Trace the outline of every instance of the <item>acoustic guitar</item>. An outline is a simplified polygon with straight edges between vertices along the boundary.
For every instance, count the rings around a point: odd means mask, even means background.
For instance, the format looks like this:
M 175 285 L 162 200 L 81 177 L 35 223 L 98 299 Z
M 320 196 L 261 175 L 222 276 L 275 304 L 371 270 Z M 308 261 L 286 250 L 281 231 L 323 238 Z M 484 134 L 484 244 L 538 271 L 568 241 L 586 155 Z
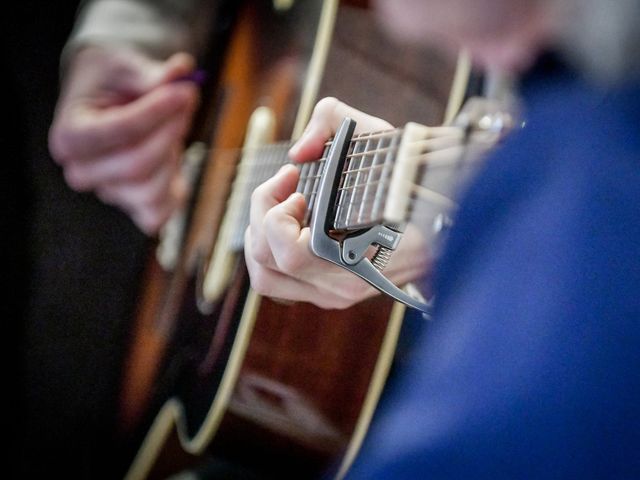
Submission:
M 123 382 L 121 406 L 122 424 L 136 444 L 141 432 L 148 432 L 126 477 L 131 478 L 160 478 L 198 464 L 205 455 L 234 459 L 234 448 L 242 453 L 241 465 L 250 456 L 256 470 L 268 471 L 276 463 L 263 447 L 250 449 L 250 441 L 259 437 L 233 425 L 234 386 L 252 385 L 241 372 L 252 371 L 248 379 L 268 378 L 247 364 L 252 356 L 259 354 L 252 362 L 268 370 L 289 368 L 293 360 L 300 385 L 310 378 L 308 368 L 314 371 L 313 378 L 324 379 L 324 385 L 309 383 L 311 388 L 322 389 L 316 397 L 330 401 L 330 409 L 346 427 L 338 426 L 336 430 L 352 431 L 371 373 L 357 373 L 362 378 L 343 383 L 335 375 L 353 356 L 355 373 L 370 370 L 365 363 L 375 364 L 393 302 L 379 298 L 383 308 L 362 306 L 359 326 L 348 327 L 347 321 L 340 322 L 354 332 L 362 329 L 368 318 L 381 317 L 380 326 L 366 325 L 372 332 L 371 352 L 350 350 L 351 345 L 336 345 L 332 338 L 346 338 L 339 331 L 331 332 L 323 327 L 332 316 L 317 309 L 289 308 L 273 304 L 273 312 L 262 313 L 271 302 L 265 299 L 258 314 L 259 299 L 250 290 L 241 252 L 230 252 L 229 281 L 217 299 L 202 299 L 199 277 L 222 233 L 231 186 L 249 118 L 256 105 L 269 106 L 279 120 L 277 136 L 291 138 L 300 134 L 314 105 L 338 5 L 336 1 L 313 1 L 282 5 L 280 10 L 270 8 L 270 2 L 246 2 L 235 27 L 217 95 L 219 119 L 195 204 L 176 264 L 166 273 L 159 262 L 151 262 L 148 287 L 140 304 L 137 326 Z M 305 427 L 291 439 L 268 440 L 288 466 L 286 470 L 304 472 L 305 477 L 324 470 L 338 458 L 345 442 L 341 431 L 328 443 L 314 438 L 316 428 Z M 259 340 L 269 349 L 287 345 L 290 355 L 283 348 L 279 360 L 263 348 L 254 348 L 249 339 Z M 261 324 L 272 338 L 259 339 Z M 295 437 L 308 435 L 304 430 L 312 433 L 297 447 Z M 314 407 L 319 419 L 327 411 Z M 325 338 L 315 338 L 309 327 Z M 315 347 L 312 351 L 301 343 L 308 342 Z M 275 409 L 284 418 L 287 409 Z M 269 399 L 271 394 L 266 389 L 262 399 Z M 306 401 L 308 394 L 301 391 L 299 396 Z M 286 315 L 279 314 L 278 308 L 284 308 Z M 269 323 L 256 322 L 258 317 Z
M 344 476 L 357 455 L 383 389 L 392 362 L 405 307 L 386 296 L 378 296 L 344 311 L 326 311 L 304 303 L 289 305 L 258 296 L 250 287 L 242 253 L 243 234 L 248 222 L 250 192 L 287 162 L 288 142 L 272 142 L 288 130 L 290 139 L 300 135 L 315 102 L 338 2 L 329 0 L 317 3 L 315 36 L 309 56 L 304 55 L 305 75 L 300 74 L 301 63 L 286 48 L 267 61 L 258 53 L 256 36 L 264 27 L 264 13 L 252 2 L 243 10 L 220 87 L 228 95 L 222 103 L 224 124 L 218 125 L 197 201 L 178 259 L 163 295 L 147 296 L 147 305 L 154 304 L 142 318 L 123 390 L 123 419 L 135 431 L 144 432 L 144 440 L 128 472 L 127 479 L 162 478 L 185 471 L 202 472 L 222 478 L 246 478 Z M 456 124 L 433 128 L 410 124 L 406 128 L 345 138 L 339 146 L 344 149 L 332 222 L 336 230 L 355 231 L 378 224 L 401 224 L 409 219 L 410 205 L 426 198 L 434 210 L 414 209 L 436 220 L 450 211 L 453 181 L 469 164 L 461 159 L 469 129 Z M 306 195 L 311 220 L 325 166 L 325 158 L 302 166 L 299 190 Z M 460 63 L 448 110 L 450 117 L 457 112 L 465 94 L 469 62 Z M 384 266 L 388 251 L 381 250 L 369 261 L 380 271 Z M 486 129 L 481 132 L 479 144 L 493 145 L 495 134 Z M 309 32 L 295 7 L 289 12 L 298 26 Z M 239 78 L 261 78 L 260 87 Z M 403 199 L 390 211 L 388 198 Z M 327 144 L 326 155 L 336 148 L 335 140 Z M 425 170 L 435 173 L 425 182 Z M 296 88 L 301 77 L 305 79 L 301 89 Z M 304 13 L 313 12 L 305 2 Z M 243 57 L 241 66 L 233 61 Z M 289 109 L 297 104 L 295 115 Z M 253 67 L 249 76 L 244 69 Z

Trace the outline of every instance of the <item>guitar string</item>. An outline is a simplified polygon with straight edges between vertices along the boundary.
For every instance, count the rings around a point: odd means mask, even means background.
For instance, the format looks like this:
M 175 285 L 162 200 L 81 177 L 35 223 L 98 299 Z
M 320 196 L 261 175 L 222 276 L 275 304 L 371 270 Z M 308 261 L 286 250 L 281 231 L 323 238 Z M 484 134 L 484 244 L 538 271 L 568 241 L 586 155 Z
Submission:
M 460 163 L 459 159 L 452 159 L 450 158 L 435 160 L 428 158 L 429 155 L 437 152 L 431 152 L 420 155 L 416 155 L 415 161 L 425 161 L 429 170 L 442 169 L 452 167 L 458 167 Z M 375 170 L 384 168 L 385 164 L 380 164 L 364 167 L 344 170 L 341 174 L 343 177 L 347 175 L 362 172 L 371 172 Z M 237 183 L 241 185 L 247 185 L 256 184 L 258 185 L 263 182 L 255 177 L 247 180 L 241 180 Z M 299 177 L 301 182 L 323 178 L 321 173 L 316 175 L 307 175 Z M 339 187 L 338 192 L 342 189 L 351 189 L 361 187 L 366 185 L 370 182 L 365 182 L 347 187 Z M 311 165 L 316 162 L 308 162 L 300 166 Z M 265 175 L 269 178 L 270 171 Z M 414 185 L 420 185 L 418 182 Z M 386 183 L 390 183 L 389 179 Z
M 266 145 L 262 145 L 254 147 L 244 147 L 225 149 L 208 148 L 204 150 L 204 155 L 210 158 L 212 152 L 228 153 L 234 151 L 245 154 L 259 153 L 268 149 L 284 149 L 288 151 L 294 143 L 293 141 L 281 141 Z M 386 138 L 391 138 L 402 135 L 404 131 L 403 127 L 394 129 L 375 132 L 371 132 L 354 135 L 350 141 L 350 144 L 360 141 L 373 139 Z M 444 139 L 447 137 L 459 137 L 463 134 L 461 127 L 443 126 L 437 127 L 428 127 L 433 132 L 446 132 L 443 134 L 437 135 L 433 133 L 426 140 L 433 139 Z M 324 144 L 325 148 L 331 146 L 333 140 L 329 139 Z M 249 165 L 253 165 L 260 162 L 241 162 Z M 413 143 L 425 142 L 424 138 Z M 315 161 L 321 161 L 326 160 L 326 158 L 320 158 Z M 364 155 L 368 152 L 363 152 L 356 155 Z M 270 164 L 278 164 L 281 163 L 277 161 Z
M 434 158 L 439 156 L 450 155 L 454 153 L 456 157 L 464 152 L 467 147 L 457 145 L 443 149 L 431 151 L 415 156 L 414 160 L 420 163 L 426 163 L 429 169 L 433 169 L 459 165 L 459 160 L 447 158 L 444 159 Z M 385 164 L 379 164 L 356 168 L 348 168 L 340 173 L 342 177 L 352 174 L 372 172 L 373 170 L 385 168 Z M 263 179 L 269 178 L 275 172 L 263 171 L 263 175 L 255 176 L 246 180 L 239 180 L 238 185 L 249 185 L 256 182 L 262 183 Z M 389 147 L 372 150 L 369 154 L 374 155 L 378 153 L 396 151 L 399 147 Z M 322 174 L 314 175 L 304 175 L 301 173 L 299 182 L 303 182 L 312 179 L 320 178 Z M 257 165 L 261 166 L 268 165 L 285 165 L 281 162 L 257 162 L 250 166 Z M 297 165 L 302 168 L 306 165 L 312 165 L 322 163 L 327 159 L 322 158 L 314 162 L 307 162 Z M 366 157 L 366 154 L 360 153 L 348 156 L 348 158 L 353 158 Z M 453 150 L 453 152 L 448 151 Z
M 389 150 L 397 150 L 399 146 L 388 147 L 355 153 L 356 154 L 347 154 L 344 159 L 356 158 L 385 152 Z M 249 166 L 260 165 L 281 165 L 288 162 L 282 162 L 277 159 L 271 162 L 267 162 L 260 160 L 248 160 L 241 162 L 244 164 Z M 423 143 L 432 140 L 443 142 L 446 140 L 450 141 L 455 140 L 460 138 L 460 135 L 450 135 L 436 138 L 424 139 L 411 142 L 414 144 Z M 266 149 L 271 148 L 276 148 L 273 146 L 259 146 L 248 149 L 237 149 L 240 153 L 250 154 L 254 152 L 258 152 L 258 157 L 260 153 L 266 153 Z M 304 163 L 309 163 L 322 162 L 326 161 L 327 157 L 321 157 L 313 161 Z M 331 142 L 327 142 L 324 146 L 331 146 Z M 371 137 L 371 139 L 383 137 Z M 356 143 L 353 139 L 350 143 Z M 390 136 L 386 138 L 394 138 Z
M 421 195 L 413 195 L 412 200 L 413 206 L 417 203 L 424 202 L 431 204 L 435 203 L 447 208 L 455 208 L 455 203 L 452 199 L 437 191 L 412 182 L 406 182 L 408 188 L 415 192 L 419 187 Z M 344 187 L 340 187 L 338 191 L 345 191 L 352 190 L 374 184 L 379 184 L 384 186 L 388 185 L 391 181 L 379 180 L 375 182 L 364 182 Z M 440 161 L 439 164 L 433 166 L 439 168 L 457 166 L 461 162 L 457 159 L 450 159 L 446 161 Z M 304 195 L 309 204 L 308 211 L 309 213 L 312 206 L 307 198 L 316 195 L 317 189 L 314 185 L 309 192 Z M 244 226 L 248 225 L 248 213 L 248 208 L 244 208 L 241 215 L 236 215 L 236 217 L 244 216 L 247 220 L 244 222 L 239 222 Z M 375 198 L 364 198 L 361 203 L 365 208 L 370 206 L 375 200 Z M 381 216 L 369 216 L 364 223 L 383 220 Z M 412 215 L 411 220 L 414 221 L 419 220 L 424 217 L 413 215 L 413 212 L 408 212 Z M 307 177 L 319 180 L 321 174 Z M 352 222 L 348 227 L 357 228 L 358 224 Z M 260 181 L 255 181 L 256 186 L 260 184 Z M 368 168 L 356 169 L 362 171 Z M 338 203 L 336 209 L 342 204 Z M 244 203 L 246 204 L 246 198 Z M 428 196 L 428 198 L 423 197 Z
M 377 153 L 395 151 L 398 147 L 386 147 L 347 155 L 347 158 L 360 158 L 365 159 Z M 384 138 L 393 139 L 398 131 L 398 129 L 387 134 L 365 135 L 355 138 L 350 142 L 352 146 L 362 139 L 379 139 Z M 350 174 L 361 172 L 369 172 L 381 167 L 378 165 L 373 165 L 354 169 L 349 169 L 342 172 L 342 176 L 346 177 Z M 459 158 L 442 162 L 429 162 L 429 168 L 439 168 L 452 165 L 459 166 L 460 162 Z M 425 187 L 415 183 L 413 186 L 422 188 L 422 192 L 430 192 L 433 198 L 441 197 L 446 198 L 453 204 L 453 201 L 434 190 Z M 345 187 L 339 187 L 338 191 L 354 190 L 374 184 L 371 182 L 365 182 Z M 313 179 L 317 183 L 321 175 L 308 175 L 300 177 L 299 184 L 308 184 L 309 180 Z M 302 168 L 306 166 L 315 164 L 319 167 L 326 161 L 326 157 L 322 157 L 314 162 L 307 162 L 299 166 Z M 248 162 L 250 167 L 256 164 L 260 164 L 264 168 L 265 164 L 272 165 L 283 165 L 282 160 L 274 162 Z M 279 145 L 269 145 L 267 147 L 272 155 L 278 147 L 282 148 L 288 144 L 282 143 Z M 253 180 L 245 183 L 249 184 L 254 183 L 258 185 L 268 178 L 273 172 L 266 172 L 262 181 Z M 428 161 L 428 155 L 436 152 L 434 151 L 417 156 L 417 161 Z M 312 198 L 318 192 L 314 184 L 311 191 L 304 196 Z M 415 202 L 425 201 L 427 200 L 418 196 L 412 200 Z M 373 183 L 384 185 L 390 182 L 381 180 Z M 325 142 L 325 147 L 331 147 L 331 141 Z M 372 200 L 365 198 L 366 202 L 371 203 Z M 464 146 L 457 146 L 464 151 Z M 255 149 L 260 151 L 260 146 Z
M 426 162 L 428 169 L 437 169 L 449 167 L 457 167 L 462 163 L 468 163 L 474 159 L 462 161 L 458 158 L 432 158 L 436 155 L 448 153 L 447 150 L 460 150 L 455 156 L 457 157 L 464 152 L 466 148 L 462 146 L 457 146 L 437 151 L 433 151 L 413 156 L 413 160 L 419 162 Z M 382 168 L 386 165 L 382 164 L 380 165 L 374 165 L 358 168 L 344 170 L 340 176 L 345 177 L 350 174 L 367 172 Z M 240 182 L 245 185 L 258 184 L 262 183 L 262 178 L 269 178 L 272 172 L 264 172 L 259 177 Z M 372 182 L 364 182 L 344 187 L 339 187 L 337 191 L 344 190 L 349 190 L 366 186 Z M 322 174 L 316 175 L 300 175 L 300 183 L 321 178 Z M 385 149 L 376 149 L 375 152 L 392 151 L 398 148 L 387 148 Z M 317 161 L 315 162 L 307 162 L 299 166 L 318 164 L 323 161 Z M 362 156 L 356 153 L 352 158 Z

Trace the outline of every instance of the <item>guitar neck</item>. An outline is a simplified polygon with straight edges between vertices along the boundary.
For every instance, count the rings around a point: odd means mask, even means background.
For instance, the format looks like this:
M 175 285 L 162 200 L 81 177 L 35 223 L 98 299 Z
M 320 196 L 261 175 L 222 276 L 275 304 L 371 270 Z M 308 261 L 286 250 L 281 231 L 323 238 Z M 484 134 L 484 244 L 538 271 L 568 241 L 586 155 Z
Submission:
M 387 131 L 366 133 L 354 136 L 350 143 L 340 185 L 339 196 L 335 209 L 334 226 L 336 230 L 348 230 L 361 228 L 366 225 L 374 224 L 382 220 L 392 171 L 402 134 L 402 128 Z M 249 224 L 250 198 L 254 189 L 274 175 L 284 165 L 290 162 L 288 152 L 292 142 L 280 142 L 244 150 L 238 178 L 233 188 L 243 192 L 243 199 L 236 213 L 232 246 L 234 250 L 241 250 L 244 244 L 244 232 Z M 307 224 L 313 209 L 320 179 L 323 173 L 325 158 L 332 143 L 330 139 L 326 144 L 321 157 L 317 160 L 299 165 L 300 175 L 296 191 L 304 195 L 307 205 L 307 212 L 303 223 Z
M 456 190 L 482 157 L 479 153 L 494 146 L 507 129 L 496 129 L 493 124 L 504 125 L 510 121 L 503 112 L 487 110 L 484 104 L 477 108 L 477 102 L 470 102 L 480 113 L 475 114 L 482 122 L 467 120 L 467 124 L 430 127 L 410 122 L 403 128 L 354 135 L 349 143 L 340 180 L 335 204 L 332 209 L 332 230 L 346 232 L 363 229 L 381 223 L 399 225 L 410 220 L 422 227 L 442 213 L 447 213 L 456 207 L 455 198 Z M 232 249 L 242 250 L 245 230 L 249 224 L 250 198 L 254 189 L 274 175 L 284 165 L 290 162 L 288 155 L 291 141 L 245 148 L 233 191 L 242 197 L 235 205 Z M 315 202 L 327 154 L 333 143 L 329 139 L 319 160 L 301 164 L 297 191 L 304 195 L 307 205 L 304 223 L 308 224 Z M 419 209 L 412 211 L 420 201 Z
M 334 208 L 333 229 L 343 231 L 362 228 L 383 221 L 383 214 L 392 172 L 403 130 L 395 129 L 386 131 L 366 133 L 354 136 L 349 145 L 338 189 L 338 196 Z M 297 190 L 304 195 L 308 206 L 306 221 L 307 223 L 314 206 L 320 178 L 323 172 L 325 158 L 332 143 L 328 141 L 322 156 L 318 161 L 302 164 L 300 172 L 300 178 Z

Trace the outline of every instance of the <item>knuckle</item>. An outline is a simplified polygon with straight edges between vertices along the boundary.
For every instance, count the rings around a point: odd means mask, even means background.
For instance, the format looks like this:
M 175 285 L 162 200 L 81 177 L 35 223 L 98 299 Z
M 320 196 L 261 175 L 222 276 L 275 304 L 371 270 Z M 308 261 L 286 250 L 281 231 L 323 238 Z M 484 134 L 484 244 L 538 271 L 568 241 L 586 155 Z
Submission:
M 50 132 L 48 144 L 49 144 L 49 150 L 54 160 L 56 160 L 59 164 L 63 164 L 69 161 L 73 156 L 75 141 L 75 134 L 67 129 L 55 126 L 53 126 Z
M 269 280 L 269 276 L 266 270 L 262 267 L 258 266 L 257 268 L 253 268 L 250 277 L 251 288 L 261 295 L 268 296 L 273 294 L 271 287 L 270 288 L 271 283 Z
M 69 187 L 76 191 L 81 192 L 90 191 L 90 180 L 77 169 L 72 167 L 68 167 L 63 170 L 63 174 L 65 181 Z
M 246 239 L 249 240 L 244 243 L 249 246 L 249 254 L 252 259 L 257 263 L 261 265 L 266 265 L 269 259 L 271 253 L 269 248 L 267 244 L 260 238 L 253 234 L 253 230 L 248 229 L 246 235 Z
M 291 251 L 290 254 L 279 257 L 274 257 L 278 268 L 280 270 L 284 273 L 290 276 L 296 276 L 301 270 L 305 260 L 303 254 L 296 252 Z
M 280 209 L 276 207 L 270 208 L 264 215 L 262 229 L 264 232 L 268 232 L 272 231 L 277 228 L 280 218 L 282 214 Z
M 254 248 L 252 248 L 252 257 L 256 263 L 261 265 L 265 265 L 268 263 L 270 256 L 270 251 L 259 242 L 254 243 Z
M 162 218 L 159 211 L 146 208 L 141 210 L 140 214 L 137 216 L 136 221 L 137 224 L 142 231 L 148 235 L 156 233 L 159 229 L 162 223 Z
M 260 265 L 267 265 L 271 257 L 271 252 L 266 241 L 259 237 L 259 234 L 254 233 L 254 230 L 248 227 L 245 233 L 245 245 L 249 246 L 247 253 L 253 261 Z
M 158 188 L 148 182 L 139 186 L 139 196 L 141 204 L 152 209 L 157 209 L 157 210 L 165 208 L 170 204 L 170 192 L 166 189 Z
M 336 109 L 341 102 L 337 98 L 330 96 L 325 97 L 318 101 L 314 109 L 314 114 L 321 115 L 328 114 L 336 110 Z
M 249 266 L 253 263 L 260 265 L 266 265 L 269 259 L 269 252 L 261 241 L 253 234 L 253 230 L 250 226 L 246 229 L 244 237 L 245 249 L 245 254 L 248 260 L 250 260 Z
M 95 195 L 104 203 L 110 205 L 118 205 L 118 200 L 117 196 L 112 193 L 109 189 L 105 188 L 97 188 L 95 191 Z
M 154 170 L 155 160 L 154 156 L 141 156 L 136 158 L 132 158 L 123 169 L 123 177 L 132 181 L 143 181 L 149 179 Z
M 265 192 L 267 188 L 265 184 L 263 183 L 262 183 L 253 190 L 251 194 L 251 204 L 254 205 L 260 203 L 265 195 Z

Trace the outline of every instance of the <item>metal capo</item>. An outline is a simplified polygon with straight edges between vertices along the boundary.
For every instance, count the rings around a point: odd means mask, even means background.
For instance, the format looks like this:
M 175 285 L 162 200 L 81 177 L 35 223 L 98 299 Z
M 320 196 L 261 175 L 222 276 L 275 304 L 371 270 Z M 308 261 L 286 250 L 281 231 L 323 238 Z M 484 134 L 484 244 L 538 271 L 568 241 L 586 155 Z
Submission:
M 412 308 L 428 313 L 430 309 L 430 305 L 409 295 L 386 278 L 365 255 L 366 249 L 374 243 L 388 250 L 395 250 L 402 236 L 402 232 L 387 225 L 378 225 L 349 234 L 340 241 L 330 236 L 334 214 L 334 207 L 341 174 L 356 122 L 349 118 L 345 118 L 334 136 L 319 183 L 319 186 L 310 224 L 311 238 L 311 248 L 314 254 L 354 273 L 382 292 Z

